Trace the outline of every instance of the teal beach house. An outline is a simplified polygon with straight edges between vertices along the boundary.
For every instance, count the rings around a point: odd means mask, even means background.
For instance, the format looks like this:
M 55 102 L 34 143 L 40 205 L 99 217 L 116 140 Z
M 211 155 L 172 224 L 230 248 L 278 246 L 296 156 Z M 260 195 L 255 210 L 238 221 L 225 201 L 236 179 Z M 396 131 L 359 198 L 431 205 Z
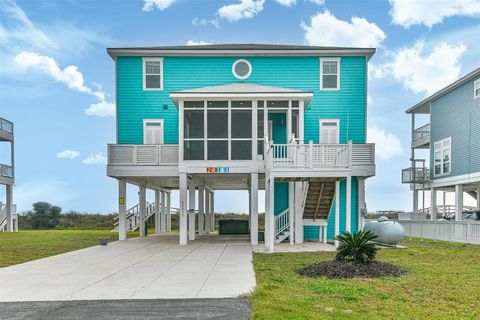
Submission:
M 171 213 L 177 211 L 179 215 L 179 243 L 183 245 L 214 230 L 215 190 L 249 190 L 249 231 L 252 245 L 259 243 L 258 192 L 265 189 L 265 217 L 264 244 L 272 252 L 276 243 L 288 241 L 292 244 L 308 241 L 333 241 L 335 236 L 346 231 L 357 231 L 362 227 L 365 204 L 365 179 L 375 175 L 375 145 L 366 142 L 367 94 L 367 63 L 376 50 L 369 48 L 318 47 L 291 45 L 226 44 L 222 45 L 178 46 L 131 48 L 109 48 L 108 53 L 115 62 L 117 142 L 108 146 L 107 174 L 119 182 L 119 215 L 117 225 L 120 239 L 126 239 L 126 230 L 138 227 L 145 236 L 145 219 L 154 216 L 156 232 L 170 231 Z M 133 208 L 126 208 L 126 183 L 139 186 L 139 204 Z M 179 190 L 179 209 L 170 206 L 170 190 Z M 146 203 L 145 189 L 155 190 L 155 203 Z

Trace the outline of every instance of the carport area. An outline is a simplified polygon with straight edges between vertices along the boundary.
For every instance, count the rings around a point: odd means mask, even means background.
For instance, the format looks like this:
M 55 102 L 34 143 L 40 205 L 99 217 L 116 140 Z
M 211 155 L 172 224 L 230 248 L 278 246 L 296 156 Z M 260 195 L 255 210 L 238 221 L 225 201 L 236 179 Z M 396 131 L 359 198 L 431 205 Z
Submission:
M 249 293 L 255 288 L 255 276 L 252 263 L 252 248 L 247 238 L 207 236 L 183 246 L 178 245 L 178 235 L 154 235 L 144 238 L 137 238 L 110 243 L 106 246 L 96 246 L 18 265 L 0 269 L 0 301 L 45 301 L 127 299 L 176 299 L 199 298 L 224 298 L 235 297 Z

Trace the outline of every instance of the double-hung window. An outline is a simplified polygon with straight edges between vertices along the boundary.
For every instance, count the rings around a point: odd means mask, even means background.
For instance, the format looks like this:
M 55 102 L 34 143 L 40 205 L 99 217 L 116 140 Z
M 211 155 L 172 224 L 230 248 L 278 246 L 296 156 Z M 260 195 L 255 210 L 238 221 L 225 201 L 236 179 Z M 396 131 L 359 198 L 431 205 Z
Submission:
M 448 139 L 441 140 L 434 143 L 434 175 L 443 175 L 451 173 L 451 138 L 446 138 Z
M 480 98 L 480 79 L 479 79 L 474 82 L 474 99 Z
M 340 58 L 320 58 L 320 90 L 340 90 Z
M 163 90 L 163 58 L 143 58 L 143 90 Z

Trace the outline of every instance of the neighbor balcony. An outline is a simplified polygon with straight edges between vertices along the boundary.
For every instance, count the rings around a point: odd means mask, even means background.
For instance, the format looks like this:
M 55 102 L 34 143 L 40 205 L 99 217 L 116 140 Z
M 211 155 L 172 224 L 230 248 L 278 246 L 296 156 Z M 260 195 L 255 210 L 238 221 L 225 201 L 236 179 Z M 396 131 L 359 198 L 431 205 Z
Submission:
M 5 119 L 0 117 L 0 141 L 13 141 L 13 127 L 14 129 L 13 123 Z
M 426 124 L 414 130 L 412 134 L 412 138 L 411 147 L 414 148 L 427 148 L 429 147 L 430 139 L 430 134 L 431 130 L 430 128 L 430 124 Z
M 419 168 L 414 168 L 410 167 L 402 170 L 402 183 L 415 184 L 421 184 L 428 183 L 430 180 L 430 173 L 429 169 L 421 167 Z

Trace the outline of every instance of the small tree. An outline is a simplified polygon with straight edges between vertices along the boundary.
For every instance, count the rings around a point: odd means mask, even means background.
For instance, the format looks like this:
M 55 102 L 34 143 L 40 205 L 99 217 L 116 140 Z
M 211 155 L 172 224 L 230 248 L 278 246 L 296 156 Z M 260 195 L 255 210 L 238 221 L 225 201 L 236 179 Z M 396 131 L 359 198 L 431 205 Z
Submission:
M 60 220 L 61 208 L 57 206 L 53 206 L 53 205 L 47 202 L 37 202 L 33 204 L 33 210 L 28 213 L 31 217 L 30 219 L 32 228 L 35 229 L 51 229 L 55 228 L 58 224 Z
M 363 263 L 371 261 L 374 259 L 377 252 L 377 248 L 375 246 L 371 241 L 378 237 L 370 231 L 365 232 L 361 231 L 352 234 L 348 231 L 341 235 L 338 236 L 338 240 L 340 243 L 337 249 L 336 260 L 350 260 Z

